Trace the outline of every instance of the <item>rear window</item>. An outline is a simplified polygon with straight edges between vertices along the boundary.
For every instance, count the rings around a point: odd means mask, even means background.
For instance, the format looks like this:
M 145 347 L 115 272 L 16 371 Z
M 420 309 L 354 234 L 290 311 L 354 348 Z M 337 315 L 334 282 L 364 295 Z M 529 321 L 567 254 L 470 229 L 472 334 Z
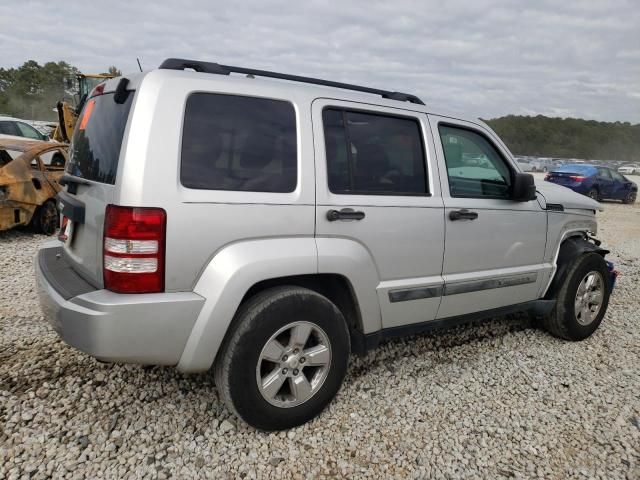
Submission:
M 419 123 L 416 118 L 391 116 L 373 113 L 328 108 L 323 110 L 323 117 L 329 188 L 332 193 L 341 194 L 384 195 L 427 195 L 427 190 L 424 152 Z
M 267 192 L 291 192 L 295 189 L 297 180 L 296 121 L 293 105 L 285 101 L 230 95 L 204 93 L 194 93 L 189 96 L 186 106 L 183 133 L 181 163 L 181 182 L 185 187 L 198 189 Z
M 85 105 L 77 121 L 71 144 L 69 161 L 67 165 L 67 172 L 75 176 L 103 183 L 114 184 L 116 176 L 122 141 L 129 113 L 134 95 L 130 91 L 126 101 L 121 104 L 115 103 L 113 93 L 101 95 L 89 99 Z

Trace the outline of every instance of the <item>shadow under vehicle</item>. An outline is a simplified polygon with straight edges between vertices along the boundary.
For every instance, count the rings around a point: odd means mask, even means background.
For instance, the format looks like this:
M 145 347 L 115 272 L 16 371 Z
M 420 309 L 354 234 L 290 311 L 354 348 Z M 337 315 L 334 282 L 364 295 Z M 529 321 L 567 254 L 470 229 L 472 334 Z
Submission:
M 0 231 L 19 226 L 31 226 L 35 231 L 49 235 L 54 233 L 58 224 L 58 213 L 54 197 L 61 188 L 59 181 L 64 172 L 68 151 L 67 145 L 50 142 L 9 139 L 0 139 Z

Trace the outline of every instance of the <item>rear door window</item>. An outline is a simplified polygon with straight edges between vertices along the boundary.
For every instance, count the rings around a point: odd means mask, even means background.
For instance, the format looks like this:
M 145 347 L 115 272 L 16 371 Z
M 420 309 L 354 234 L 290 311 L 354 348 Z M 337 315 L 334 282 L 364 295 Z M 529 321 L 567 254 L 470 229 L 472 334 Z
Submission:
M 0 121 L 0 134 L 10 135 L 15 136 L 21 136 L 20 133 L 17 128 L 15 122 L 11 121 Z
M 108 93 L 91 98 L 86 103 L 77 121 L 72 140 L 67 168 L 67 172 L 75 176 L 98 182 L 109 184 L 115 183 L 119 157 L 125 129 L 134 95 L 130 92 L 123 104 L 115 103 L 113 93 Z
M 323 111 L 323 119 L 329 188 L 332 193 L 340 194 L 387 195 L 427 195 L 427 189 L 425 159 L 423 143 L 418 120 L 413 118 L 401 117 L 332 108 L 328 108 Z
M 285 101 L 232 95 L 205 93 L 192 93 L 187 100 L 183 131 L 180 178 L 183 186 L 194 189 L 270 192 L 291 192 L 296 189 L 297 171 L 296 118 L 293 105 Z

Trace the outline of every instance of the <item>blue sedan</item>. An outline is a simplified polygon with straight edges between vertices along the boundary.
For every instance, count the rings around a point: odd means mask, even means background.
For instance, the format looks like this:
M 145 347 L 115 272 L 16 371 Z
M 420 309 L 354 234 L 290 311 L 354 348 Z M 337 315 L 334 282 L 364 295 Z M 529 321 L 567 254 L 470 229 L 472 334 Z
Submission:
M 614 170 L 608 168 L 591 165 L 579 164 L 568 164 L 555 169 L 547 174 L 544 180 L 569 188 L 578 193 L 588 196 L 593 199 L 599 201 L 606 199 L 622 200 L 623 203 L 633 203 L 636 201 L 638 186 L 621 174 Z

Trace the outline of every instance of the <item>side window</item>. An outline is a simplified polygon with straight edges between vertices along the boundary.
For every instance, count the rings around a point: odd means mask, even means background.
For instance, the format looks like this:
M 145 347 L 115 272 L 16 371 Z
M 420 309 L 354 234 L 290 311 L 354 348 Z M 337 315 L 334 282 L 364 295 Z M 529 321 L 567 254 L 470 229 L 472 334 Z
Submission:
M 606 179 L 612 179 L 611 174 L 609 170 L 605 168 L 598 168 L 598 176 L 603 178 Z
M 401 195 L 424 195 L 428 193 L 427 189 L 424 150 L 419 122 L 415 119 L 329 108 L 323 111 L 323 119 L 329 188 L 332 193 L 343 194 Z
M 15 136 L 21 136 L 20 133 L 17 128 L 15 122 L 11 121 L 0 121 L 0 134 L 10 135 Z
M 619 173 L 615 171 L 611 170 L 610 173 L 612 176 L 614 180 L 621 182 L 625 182 L 626 180 L 624 176 Z
M 24 123 L 20 122 L 16 122 L 16 125 L 20 132 L 20 136 L 36 140 L 43 140 L 43 135 L 39 133 L 36 129 Z
M 511 187 L 511 172 L 506 162 L 494 146 L 482 135 L 468 129 L 446 125 L 440 125 L 439 129 L 447 170 L 450 194 L 454 197 L 509 198 Z
M 197 189 L 269 192 L 291 192 L 296 189 L 297 177 L 296 128 L 296 118 L 293 104 L 283 101 L 231 95 L 204 93 L 194 93 L 187 98 L 183 132 L 180 181 L 185 187 Z

